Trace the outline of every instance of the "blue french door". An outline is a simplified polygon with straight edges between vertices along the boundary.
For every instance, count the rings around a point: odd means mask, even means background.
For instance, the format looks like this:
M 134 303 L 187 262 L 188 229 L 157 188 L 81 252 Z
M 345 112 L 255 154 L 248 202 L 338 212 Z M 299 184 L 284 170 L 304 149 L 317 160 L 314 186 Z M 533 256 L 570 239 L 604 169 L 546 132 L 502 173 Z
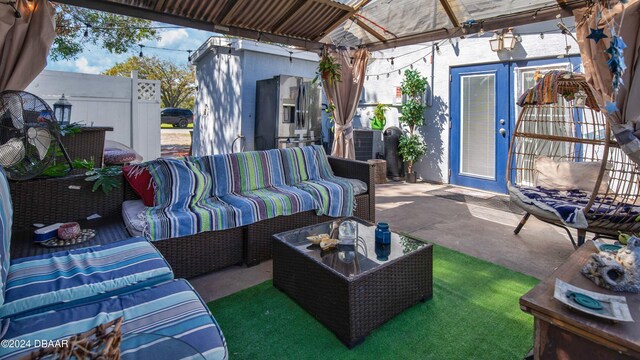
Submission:
M 509 63 L 500 63 L 451 69 L 451 86 L 450 103 L 451 107 L 450 152 L 450 183 L 496 192 L 506 192 L 506 166 L 511 128 L 509 113 L 510 96 L 509 85 Z
M 536 74 L 542 75 L 551 70 L 559 70 L 578 71 L 581 62 L 579 55 L 570 57 L 519 61 L 451 68 L 450 103 L 451 107 L 450 132 L 450 183 L 494 192 L 507 193 L 506 177 L 508 153 L 512 133 L 520 109 L 515 105 L 516 97 L 535 84 Z

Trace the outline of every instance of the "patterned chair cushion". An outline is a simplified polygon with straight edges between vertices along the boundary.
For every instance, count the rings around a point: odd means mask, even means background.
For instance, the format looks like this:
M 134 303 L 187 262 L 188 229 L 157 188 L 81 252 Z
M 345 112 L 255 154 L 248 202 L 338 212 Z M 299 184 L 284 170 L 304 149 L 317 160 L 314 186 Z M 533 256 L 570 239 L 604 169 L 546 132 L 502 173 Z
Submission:
M 58 305 L 100 297 L 106 294 L 134 288 L 147 286 L 172 279 L 173 275 L 168 264 L 155 248 L 143 238 L 132 238 L 105 245 L 53 253 L 31 257 L 17 259 L 11 262 L 6 285 L 5 303 L 0 309 L 0 317 L 6 317 L 40 308 Z
M 4 304 L 4 296 L 6 287 L 7 275 L 9 270 L 10 258 L 9 259 L 12 222 L 12 206 L 8 183 L 4 170 L 0 166 L 0 268 L 0 305 Z
M 221 197 L 221 200 L 236 208 L 236 225 L 242 226 L 278 216 L 286 215 L 290 215 L 301 212 L 317 209 L 318 205 L 309 193 L 296 188 L 287 185 L 243 192 L 239 194 L 229 194 Z
M 209 163 L 207 169 L 211 169 L 214 174 L 215 180 L 215 187 L 212 195 L 220 197 L 230 194 L 239 194 L 243 192 L 285 185 L 285 178 L 282 159 L 278 150 L 273 150 L 245 152 L 210 156 L 206 157 Z
M 3 339 L 31 340 L 32 345 L 35 339 L 57 340 L 66 339 L 73 335 L 87 331 L 99 325 L 123 316 L 121 354 L 123 359 L 149 358 L 164 359 L 178 358 L 179 349 L 175 347 L 176 339 L 185 343 L 208 359 L 227 359 L 226 343 L 220 328 L 204 303 L 186 280 L 175 280 L 149 288 L 127 293 L 104 299 L 98 302 L 88 303 L 59 311 L 12 318 Z M 0 348 L 0 359 L 17 359 L 29 354 L 34 348 L 8 348 Z M 154 334 L 148 338 L 136 334 Z M 139 353 L 144 350 L 144 357 Z
M 215 198 L 210 198 L 213 185 L 213 177 L 200 166 L 206 163 L 173 159 L 161 159 L 153 162 L 149 169 L 157 187 L 155 202 L 156 206 L 147 208 L 145 214 L 147 225 L 145 235 L 152 241 L 192 235 L 205 231 L 222 230 L 235 227 L 235 213 L 233 208 Z
M 284 171 L 286 178 L 286 183 L 291 186 L 307 180 L 317 180 L 321 179 L 317 156 L 317 150 L 311 146 L 307 146 L 303 147 L 298 147 L 282 149 L 279 150 L 281 154 L 284 167 Z
M 311 194 L 318 204 L 317 215 L 326 215 L 334 217 L 351 216 L 353 213 L 355 205 L 355 196 L 353 183 L 347 179 L 335 176 L 328 161 L 324 148 L 316 145 L 300 148 L 312 154 L 317 165 L 318 178 L 297 182 L 295 186 Z

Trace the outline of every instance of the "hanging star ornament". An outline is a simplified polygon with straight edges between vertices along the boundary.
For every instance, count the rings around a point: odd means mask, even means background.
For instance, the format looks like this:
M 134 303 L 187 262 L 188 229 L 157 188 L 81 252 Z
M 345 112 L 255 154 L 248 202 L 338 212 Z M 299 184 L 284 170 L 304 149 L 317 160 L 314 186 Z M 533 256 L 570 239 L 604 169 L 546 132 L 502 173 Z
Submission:
M 613 76 L 612 83 L 613 89 L 617 92 L 620 86 L 623 84 L 622 77 L 626 69 L 626 66 L 624 56 L 624 50 L 627 46 L 624 42 L 622 38 L 619 36 L 612 30 L 611 33 L 612 36 L 609 48 L 604 51 L 611 56 L 607 63 L 608 67 Z
M 615 102 L 607 101 L 606 104 L 605 108 L 607 112 L 607 113 L 612 114 L 618 111 L 618 110 L 617 106 Z
M 591 28 L 590 34 L 586 37 L 589 39 L 590 39 L 594 40 L 597 43 L 601 40 L 608 37 L 604 32 L 605 29 L 595 29 Z

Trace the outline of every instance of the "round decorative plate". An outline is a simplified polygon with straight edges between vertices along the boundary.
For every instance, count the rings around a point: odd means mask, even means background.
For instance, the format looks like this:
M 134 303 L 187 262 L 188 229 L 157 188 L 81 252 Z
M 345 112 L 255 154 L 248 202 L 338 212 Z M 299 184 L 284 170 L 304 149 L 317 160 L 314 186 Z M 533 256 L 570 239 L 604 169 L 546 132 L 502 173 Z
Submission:
M 576 292 L 567 292 L 567 297 L 571 300 L 577 304 L 592 310 L 602 310 L 603 308 L 601 302 L 585 294 L 580 293 Z
M 39 243 L 43 246 L 48 247 L 59 247 L 75 245 L 83 243 L 95 237 L 95 229 L 83 229 L 78 236 L 68 240 L 64 240 L 55 238 Z

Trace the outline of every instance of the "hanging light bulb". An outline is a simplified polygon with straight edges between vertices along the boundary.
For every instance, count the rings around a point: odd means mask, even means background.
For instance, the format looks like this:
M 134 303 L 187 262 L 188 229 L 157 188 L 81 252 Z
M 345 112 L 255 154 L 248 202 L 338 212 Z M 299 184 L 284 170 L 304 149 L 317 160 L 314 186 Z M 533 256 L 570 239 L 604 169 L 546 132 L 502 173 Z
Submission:
M 423 62 L 425 62 L 426 64 L 427 60 L 426 57 L 423 57 Z
M 293 52 L 290 51 L 289 54 L 289 60 L 291 64 L 293 61 L 292 56 Z
M 141 59 L 144 55 L 142 50 L 143 46 L 142 44 L 141 44 L 139 44 L 140 49 L 139 56 Z
M 88 28 L 85 28 L 83 36 L 85 37 L 85 38 L 89 36 Z
M 387 72 L 386 77 L 389 78 L 390 76 L 389 72 L 388 74 Z
M 441 53 L 440 48 L 438 44 L 435 45 L 436 52 L 439 56 Z
M 394 59 L 393 56 L 390 60 L 391 65 L 394 66 Z
M 369 76 L 367 74 L 366 78 L 367 82 L 369 80 Z
M 400 75 L 401 75 L 401 71 L 399 68 L 398 73 Z
M 483 26 L 483 22 L 482 21 L 478 35 L 480 37 L 481 37 L 485 35 L 485 31 Z
M 379 75 L 376 75 L 376 80 L 379 80 Z
M 413 64 L 410 64 L 410 68 L 413 69 Z
M 544 33 L 541 32 L 539 36 L 540 36 L 540 39 L 544 39 Z

